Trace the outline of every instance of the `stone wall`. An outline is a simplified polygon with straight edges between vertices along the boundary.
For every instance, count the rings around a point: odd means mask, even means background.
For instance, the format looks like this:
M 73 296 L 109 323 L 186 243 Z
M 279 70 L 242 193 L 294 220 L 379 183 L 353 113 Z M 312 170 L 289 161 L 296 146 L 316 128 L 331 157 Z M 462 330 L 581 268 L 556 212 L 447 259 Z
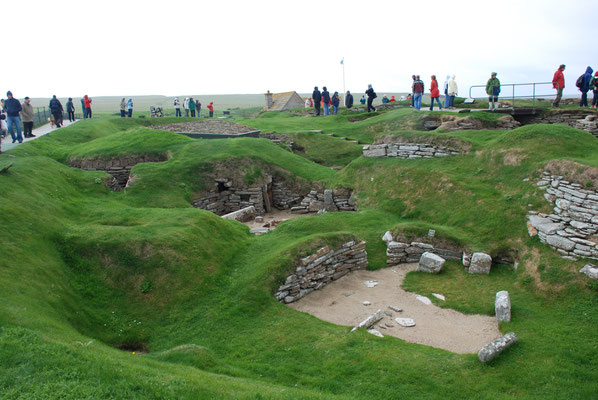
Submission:
M 421 255 L 425 252 L 429 252 L 437 255 L 446 260 L 456 260 L 461 261 L 463 257 L 463 252 L 435 247 L 431 244 L 420 242 L 407 242 L 393 239 L 386 242 L 387 246 L 387 265 L 396 265 L 404 263 L 410 263 L 419 262 Z
M 457 150 L 442 146 L 436 146 L 428 144 L 404 143 L 394 143 L 390 144 L 381 144 L 367 145 L 363 147 L 363 157 L 394 157 L 407 159 L 418 158 L 424 158 L 443 157 L 461 154 Z
M 544 197 L 553 206 L 553 213 L 547 214 L 530 211 L 528 217 L 528 231 L 531 236 L 538 236 L 542 243 L 546 243 L 561 254 L 563 258 L 573 260 L 583 257 L 598 260 L 598 241 L 595 236 L 598 231 L 598 191 L 584 189 L 581 184 L 565 181 L 563 177 L 544 172 L 544 176 L 536 185 L 546 191 Z
M 586 109 L 554 109 L 533 117 L 523 117 L 519 118 L 523 124 L 535 123 L 564 124 L 576 128 L 584 130 L 598 137 L 598 112 Z
M 279 287 L 275 294 L 276 299 L 284 303 L 291 303 L 303 297 L 313 291 L 322 288 L 334 280 L 338 279 L 352 271 L 366 268 L 368 264 L 367 257 L 367 253 L 365 249 L 366 242 L 362 241 L 351 241 L 342 245 L 338 250 L 334 250 L 327 246 L 320 248 L 316 253 L 299 260 L 294 272 L 286 278 L 285 283 Z
M 274 176 L 272 182 L 272 200 L 274 207 L 275 207 L 281 210 L 288 209 L 301 202 L 304 195 L 297 192 L 289 188 L 281 178 Z
M 312 212 L 319 212 L 324 211 L 328 212 L 341 211 L 357 211 L 356 204 L 355 204 L 353 192 L 347 189 L 327 189 L 322 191 L 314 190 L 310 191 L 309 194 L 302 199 L 300 204 L 291 208 L 291 212 L 301 214 Z
M 130 176 L 130 172 L 133 167 L 139 163 L 148 162 L 162 162 L 167 160 L 166 155 L 130 155 L 132 156 L 114 157 L 107 159 L 100 158 L 80 159 L 73 159 L 68 162 L 71 167 L 91 171 L 96 170 L 100 170 L 112 175 L 113 179 L 109 184 L 110 188 L 115 191 L 119 191 L 126 187 L 128 181 Z
M 264 191 L 265 186 L 255 186 L 244 188 L 237 188 L 233 187 L 233 181 L 226 178 L 218 178 L 214 180 L 214 184 L 207 194 L 193 201 L 193 206 L 197 208 L 204 209 L 215 213 L 219 215 L 225 215 L 251 206 L 255 207 L 256 213 L 260 215 L 264 214 L 265 210 Z

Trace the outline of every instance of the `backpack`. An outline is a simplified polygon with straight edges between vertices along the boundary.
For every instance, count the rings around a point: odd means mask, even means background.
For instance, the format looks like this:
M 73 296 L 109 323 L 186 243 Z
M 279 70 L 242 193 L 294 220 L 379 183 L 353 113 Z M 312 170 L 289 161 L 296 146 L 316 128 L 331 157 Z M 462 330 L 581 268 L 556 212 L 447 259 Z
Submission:
M 581 88 L 583 87 L 585 78 L 585 74 L 582 74 L 576 81 L 576 87 Z
M 373 99 L 377 98 L 377 95 L 374 91 L 373 94 Z

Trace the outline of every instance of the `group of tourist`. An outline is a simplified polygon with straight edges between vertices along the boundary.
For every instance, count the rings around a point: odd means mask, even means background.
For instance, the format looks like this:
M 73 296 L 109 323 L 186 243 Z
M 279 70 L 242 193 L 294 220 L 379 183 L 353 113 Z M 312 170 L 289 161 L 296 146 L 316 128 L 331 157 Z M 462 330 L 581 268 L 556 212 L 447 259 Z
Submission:
M 175 109 L 175 117 L 182 117 L 181 106 L 182 106 L 185 111 L 185 117 L 195 117 L 199 118 L 201 115 L 201 111 L 202 105 L 199 100 L 195 100 L 191 97 L 189 98 L 185 98 L 182 104 L 177 96 L 173 101 L 173 105 Z M 209 118 L 213 117 L 214 110 L 214 106 L 213 102 L 210 102 L 207 107 L 209 114 Z
M 587 95 L 591 89 L 593 93 L 592 108 L 598 108 L 598 70 L 595 74 L 592 68 L 588 66 L 585 72 L 581 75 L 580 75 L 576 81 L 576 87 L 581 91 L 580 107 L 588 107 L 588 102 Z M 563 72 L 567 66 L 563 64 L 559 66 L 552 79 L 553 88 L 557 91 L 557 95 L 553 103 L 553 107 L 559 107 L 565 85 L 565 81 Z
M 126 117 L 131 118 L 133 113 L 133 104 L 132 97 L 125 101 L 125 98 L 122 98 L 120 105 L 120 114 L 121 118 L 125 118 Z

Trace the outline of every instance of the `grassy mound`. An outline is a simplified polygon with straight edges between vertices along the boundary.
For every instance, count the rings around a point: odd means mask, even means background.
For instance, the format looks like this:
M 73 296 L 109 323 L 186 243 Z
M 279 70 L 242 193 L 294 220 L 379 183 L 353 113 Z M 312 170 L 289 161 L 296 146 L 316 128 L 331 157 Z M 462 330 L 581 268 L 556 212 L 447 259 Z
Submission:
M 413 113 L 398 109 L 354 121 L 350 113 L 320 119 L 273 112 L 241 123 L 258 129 L 287 133 L 306 144 L 306 157 L 292 153 L 264 139 L 194 140 L 164 131 L 143 129 L 147 125 L 165 121 L 106 119 L 83 121 L 25 144 L 10 152 L 14 166 L 0 177 L 0 217 L 5 235 L 0 235 L 0 359 L 0 398 L 371 398 L 373 392 L 387 398 L 563 398 L 591 398 L 598 390 L 593 374 L 598 364 L 598 290 L 576 271 L 585 263 L 565 260 L 526 234 L 525 216 L 528 210 L 549 210 L 534 182 L 540 170 L 565 166 L 570 173 L 597 165 L 598 143 L 590 134 L 567 127 L 550 125 L 528 126 L 511 131 L 464 131 L 447 134 L 407 132 Z M 330 245 L 355 237 L 366 240 L 370 269 L 386 267 L 385 245 L 380 238 L 387 229 L 412 239 L 424 236 L 428 229 L 436 229 L 438 238 L 478 251 L 515 255 L 520 267 L 494 266 L 489 276 L 471 276 L 453 261 L 440 276 L 410 272 L 403 286 L 420 294 L 443 293 L 448 301 L 440 305 L 464 312 L 492 315 L 496 290 L 509 290 L 513 307 L 513 322 L 499 326 L 503 332 L 516 331 L 521 342 L 488 366 L 480 364 L 474 354 L 459 355 L 389 337 L 381 339 L 360 330 L 349 335 L 347 328 L 327 323 L 279 304 L 272 295 L 298 259 L 324 244 Z M 266 235 L 252 237 L 245 226 L 190 207 L 190 200 L 215 174 L 230 173 L 248 183 L 275 169 L 293 180 L 354 188 L 360 209 L 359 213 L 328 213 L 286 221 Z M 388 136 L 457 143 L 469 149 L 468 154 L 440 159 L 364 159 L 353 145 L 335 148 L 338 138 L 300 132 L 311 128 L 369 142 Z M 137 164 L 132 170 L 136 181 L 122 193 L 111 192 L 102 184 L 105 172 L 76 170 L 65 165 L 69 159 L 116 157 L 141 154 L 168 154 L 167 162 Z M 323 165 L 347 165 L 339 172 L 313 162 L 318 158 Z M 592 176 L 592 169 L 579 171 L 580 176 Z M 9 161 L 8 155 L 0 155 L 0 165 Z

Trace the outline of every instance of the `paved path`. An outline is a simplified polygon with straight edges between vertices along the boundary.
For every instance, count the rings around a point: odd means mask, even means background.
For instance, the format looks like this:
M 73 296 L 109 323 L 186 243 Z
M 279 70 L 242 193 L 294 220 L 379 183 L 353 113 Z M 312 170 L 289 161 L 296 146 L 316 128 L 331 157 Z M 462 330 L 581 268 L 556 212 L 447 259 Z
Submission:
M 53 127 L 48 123 L 33 130 L 33 134 L 37 136 L 33 138 L 24 138 L 23 143 L 36 139 L 42 136 L 59 128 Z M 6 137 L 1 139 L 2 141 L 1 148 L 2 152 L 10 150 L 21 144 L 17 142 L 13 144 L 11 136 L 7 133 Z M 62 127 L 66 127 L 78 121 L 72 122 L 65 120 Z

